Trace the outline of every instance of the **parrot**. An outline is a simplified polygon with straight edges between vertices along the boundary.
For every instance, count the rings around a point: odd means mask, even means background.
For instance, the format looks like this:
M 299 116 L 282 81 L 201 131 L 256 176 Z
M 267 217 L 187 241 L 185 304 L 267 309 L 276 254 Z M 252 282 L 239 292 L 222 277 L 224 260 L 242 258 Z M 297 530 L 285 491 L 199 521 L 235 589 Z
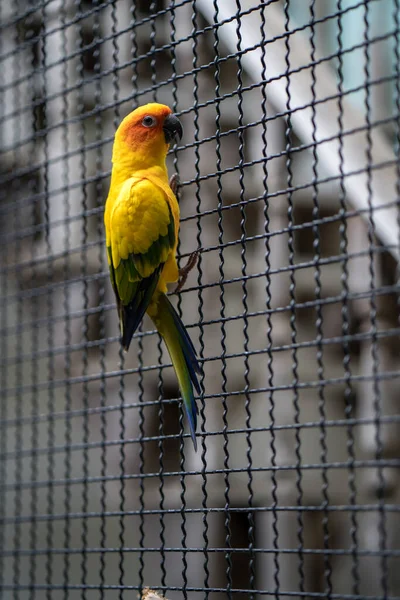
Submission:
M 136 108 L 122 120 L 116 131 L 113 144 L 110 189 L 105 203 L 104 218 L 107 256 L 111 283 L 115 294 L 123 349 L 127 352 L 133 336 L 145 313 L 150 317 L 166 345 L 177 377 L 195 451 L 197 451 L 196 430 L 198 412 L 193 387 L 200 396 L 201 390 L 198 377 L 201 372 L 194 346 L 183 323 L 167 295 L 167 284 L 178 282 L 177 292 L 181 288 L 197 259 L 197 251 L 190 255 L 187 265 L 179 271 L 176 258 L 180 220 L 180 210 L 176 195 L 177 177 L 168 178 L 166 158 L 171 142 L 183 136 L 183 128 L 181 122 L 168 106 L 154 102 Z

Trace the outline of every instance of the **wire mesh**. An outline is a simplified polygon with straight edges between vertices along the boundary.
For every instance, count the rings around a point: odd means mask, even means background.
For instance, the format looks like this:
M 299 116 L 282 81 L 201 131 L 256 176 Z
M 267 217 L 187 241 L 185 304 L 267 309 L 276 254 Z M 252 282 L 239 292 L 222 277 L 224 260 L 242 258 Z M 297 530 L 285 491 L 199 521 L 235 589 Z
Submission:
M 248 1 L 191 0 L 139 2 L 88 0 L 0 0 L 0 278 L 0 599 L 128 599 L 150 587 L 169 598 L 271 597 L 400 599 L 399 363 L 399 259 L 400 17 L 398 0 Z M 170 296 L 194 341 L 202 368 L 197 453 L 193 449 L 182 410 L 179 390 L 166 348 L 146 317 L 126 355 L 122 352 L 104 245 L 103 210 L 109 184 L 112 138 L 123 115 L 149 100 L 168 104 L 183 122 L 185 133 L 168 157 L 169 173 L 178 172 L 181 219 L 179 265 L 200 247 L 199 261 L 181 292 Z

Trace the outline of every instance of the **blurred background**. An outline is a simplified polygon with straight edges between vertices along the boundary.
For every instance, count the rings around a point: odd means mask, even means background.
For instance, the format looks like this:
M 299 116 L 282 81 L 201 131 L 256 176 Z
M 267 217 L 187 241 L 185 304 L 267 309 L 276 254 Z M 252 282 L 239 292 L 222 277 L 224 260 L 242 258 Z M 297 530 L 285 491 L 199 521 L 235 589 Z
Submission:
M 0 0 L 0 24 L 0 599 L 134 599 L 144 586 L 154 587 L 169 598 L 239 597 L 384 599 L 400 597 L 399 381 L 400 377 L 398 283 L 400 170 L 398 152 L 400 133 L 400 16 L 398 0 L 241 1 L 228 0 L 158 1 Z M 181 410 L 179 392 L 168 354 L 146 316 L 127 356 L 121 355 L 116 310 L 109 280 L 104 246 L 103 207 L 108 191 L 113 134 L 121 119 L 136 106 L 153 100 L 171 105 L 186 129 L 181 145 L 170 150 L 169 170 L 179 173 L 181 214 L 180 263 L 201 246 L 199 263 L 174 301 L 198 350 L 204 373 L 199 403 L 198 451 L 195 455 Z

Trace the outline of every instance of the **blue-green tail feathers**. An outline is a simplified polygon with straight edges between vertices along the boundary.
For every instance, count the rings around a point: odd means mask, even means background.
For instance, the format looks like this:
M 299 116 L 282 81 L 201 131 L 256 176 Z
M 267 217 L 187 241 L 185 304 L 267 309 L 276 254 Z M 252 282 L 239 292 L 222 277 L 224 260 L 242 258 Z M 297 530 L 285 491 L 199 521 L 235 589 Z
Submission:
M 197 416 L 198 412 L 193 391 L 193 386 L 199 395 L 201 390 L 197 376 L 201 371 L 196 356 L 195 350 L 191 340 L 180 318 L 176 312 L 173 306 L 165 294 L 160 294 L 157 303 L 157 314 L 153 319 L 159 332 L 162 336 L 165 342 L 171 358 L 178 380 L 189 424 L 190 431 L 195 450 L 197 450 L 197 443 L 195 435 L 197 423 Z

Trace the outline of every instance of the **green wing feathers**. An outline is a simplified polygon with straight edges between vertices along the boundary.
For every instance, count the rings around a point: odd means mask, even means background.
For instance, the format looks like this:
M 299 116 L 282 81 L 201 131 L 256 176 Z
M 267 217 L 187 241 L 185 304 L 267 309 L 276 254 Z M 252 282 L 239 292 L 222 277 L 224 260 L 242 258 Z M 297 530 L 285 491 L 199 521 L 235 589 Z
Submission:
M 175 242 L 175 226 L 171 211 L 169 208 L 170 221 L 165 235 L 161 235 L 153 242 L 145 253 L 139 254 L 132 253 L 125 259 L 121 259 L 117 267 L 113 266 L 111 246 L 107 247 L 111 279 L 117 301 L 121 333 L 121 341 L 125 351 L 129 349 L 130 342 L 146 311 L 156 288 L 163 267 Z M 147 276 L 142 276 L 146 273 L 151 273 Z

